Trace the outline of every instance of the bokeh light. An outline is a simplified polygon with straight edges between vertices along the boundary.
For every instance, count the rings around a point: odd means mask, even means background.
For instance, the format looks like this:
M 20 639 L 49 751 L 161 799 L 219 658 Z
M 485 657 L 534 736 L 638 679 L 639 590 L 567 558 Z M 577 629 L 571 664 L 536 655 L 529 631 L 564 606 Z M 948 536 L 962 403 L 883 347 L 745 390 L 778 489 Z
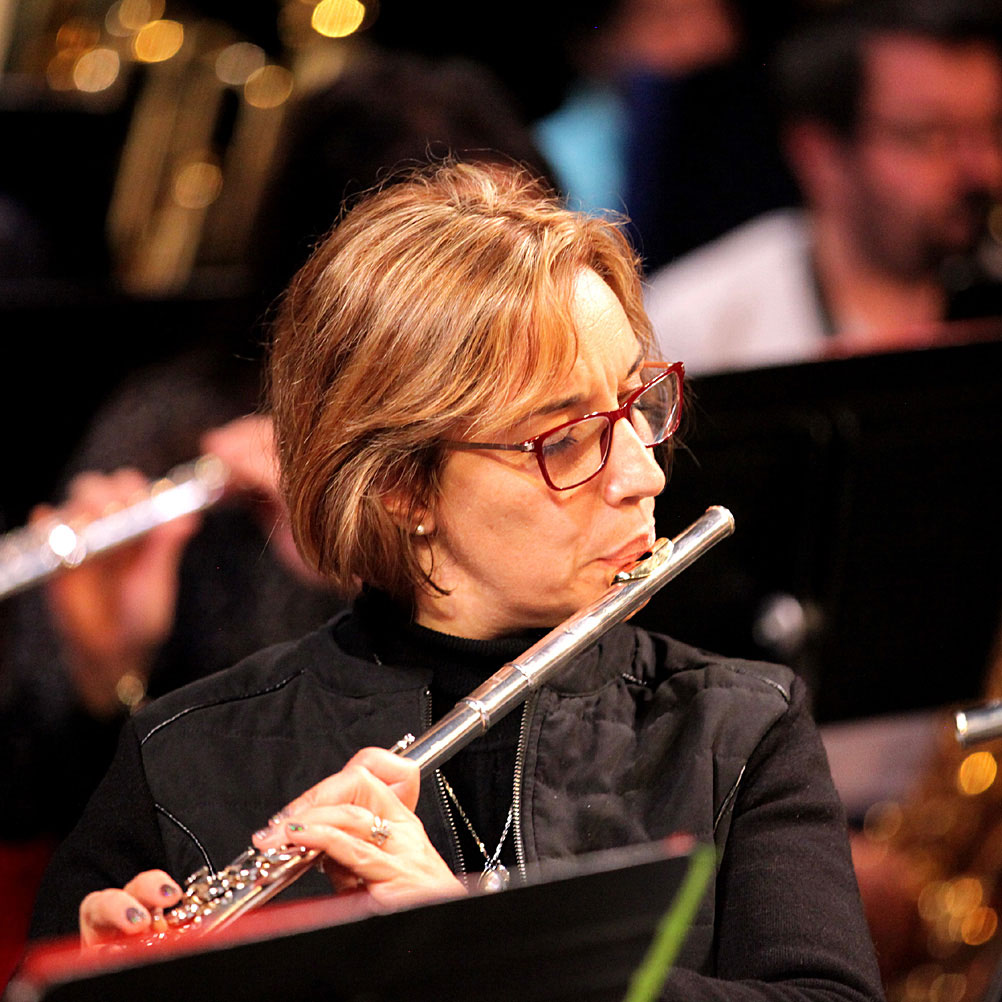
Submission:
M 118 54 L 115 50 L 105 47 L 97 47 L 84 52 L 76 61 L 72 70 L 73 83 L 78 90 L 88 93 L 97 93 L 110 88 L 119 76 L 121 62 Z
M 118 37 L 127 37 L 136 33 L 148 23 L 163 17 L 165 6 L 163 0 L 118 0 L 109 7 L 105 19 L 105 26 L 109 34 Z
M 960 792 L 968 796 L 974 796 L 984 792 L 991 787 L 995 780 L 997 773 L 997 763 L 993 754 L 987 751 L 977 751 L 966 756 L 959 767 L 957 775 L 957 785 Z
M 277 107 L 286 101 L 293 93 L 294 81 L 292 73 L 283 67 L 276 65 L 267 65 L 251 74 L 244 87 L 244 97 L 251 106 L 263 109 Z
M 175 202 L 183 208 L 192 209 L 204 209 L 213 203 L 221 192 L 223 183 L 222 173 L 218 165 L 207 160 L 199 160 L 188 163 L 178 170 L 174 178 L 172 193 Z
M 247 42 L 238 42 L 227 46 L 220 51 L 215 61 L 215 73 L 221 81 L 232 86 L 243 86 L 255 72 L 264 67 L 266 61 L 264 51 L 260 46 Z
M 61 25 L 56 34 L 56 49 L 61 50 L 69 49 L 82 50 L 97 45 L 100 39 L 100 28 L 91 20 L 84 18 L 72 18 Z
M 359 29 L 365 19 L 366 7 L 358 0 L 321 0 L 314 9 L 311 20 L 312 27 L 323 36 L 336 38 L 348 36 Z
M 138 61 L 150 63 L 160 62 L 170 59 L 180 50 L 184 39 L 183 26 L 178 22 L 170 20 L 156 20 L 145 24 L 138 32 L 133 41 L 133 52 Z

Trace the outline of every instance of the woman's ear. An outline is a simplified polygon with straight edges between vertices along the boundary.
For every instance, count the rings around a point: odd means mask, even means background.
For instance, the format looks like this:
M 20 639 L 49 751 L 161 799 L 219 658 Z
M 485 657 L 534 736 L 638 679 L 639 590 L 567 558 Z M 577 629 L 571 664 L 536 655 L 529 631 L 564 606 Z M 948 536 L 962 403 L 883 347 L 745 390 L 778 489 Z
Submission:
M 401 492 L 392 491 L 382 495 L 382 501 L 386 510 L 395 523 L 406 533 L 423 537 L 427 537 L 433 533 L 435 528 L 434 517 L 429 508 L 423 505 L 416 504 L 412 498 L 405 498 Z

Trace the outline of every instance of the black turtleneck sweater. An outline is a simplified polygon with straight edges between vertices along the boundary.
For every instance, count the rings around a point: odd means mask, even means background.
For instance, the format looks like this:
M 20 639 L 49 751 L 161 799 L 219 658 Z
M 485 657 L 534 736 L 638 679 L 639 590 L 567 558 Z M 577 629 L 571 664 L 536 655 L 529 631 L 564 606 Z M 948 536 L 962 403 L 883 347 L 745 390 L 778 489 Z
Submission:
M 542 636 L 544 631 L 530 631 L 490 640 L 474 640 L 440 633 L 414 623 L 409 614 L 381 593 L 365 592 L 356 600 L 351 615 L 338 622 L 335 628 L 336 641 L 346 653 L 379 664 L 430 671 L 432 675 L 430 690 L 433 723 L 504 665 L 524 652 Z M 499 721 L 487 734 L 473 741 L 440 769 L 488 854 L 493 856 L 504 832 L 509 809 L 514 797 L 514 768 L 522 713 L 518 709 Z M 481 872 L 486 861 L 461 816 L 450 801 L 448 808 L 457 835 L 467 873 Z M 514 842 L 509 829 L 501 849 L 500 861 L 509 868 L 515 864 Z

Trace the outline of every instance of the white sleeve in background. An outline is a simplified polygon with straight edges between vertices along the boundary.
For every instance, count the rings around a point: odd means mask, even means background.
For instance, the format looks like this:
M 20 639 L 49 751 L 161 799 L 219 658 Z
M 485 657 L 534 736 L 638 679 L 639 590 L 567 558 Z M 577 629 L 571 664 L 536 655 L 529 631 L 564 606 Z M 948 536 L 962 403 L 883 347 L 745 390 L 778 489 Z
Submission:
M 664 359 L 684 361 L 689 374 L 782 364 L 816 358 L 825 337 L 823 316 L 810 269 L 808 223 L 803 211 L 790 209 L 766 213 L 655 272 L 648 284 L 646 304 Z

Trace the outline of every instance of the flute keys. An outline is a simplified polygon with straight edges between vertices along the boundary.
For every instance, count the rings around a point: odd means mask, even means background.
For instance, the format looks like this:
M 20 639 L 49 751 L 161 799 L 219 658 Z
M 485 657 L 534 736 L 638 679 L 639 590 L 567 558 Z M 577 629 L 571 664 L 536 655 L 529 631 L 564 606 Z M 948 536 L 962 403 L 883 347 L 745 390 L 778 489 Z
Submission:
M 209 875 L 209 867 L 204 866 L 188 876 L 185 882 L 187 888 L 199 881 L 207 879 Z

